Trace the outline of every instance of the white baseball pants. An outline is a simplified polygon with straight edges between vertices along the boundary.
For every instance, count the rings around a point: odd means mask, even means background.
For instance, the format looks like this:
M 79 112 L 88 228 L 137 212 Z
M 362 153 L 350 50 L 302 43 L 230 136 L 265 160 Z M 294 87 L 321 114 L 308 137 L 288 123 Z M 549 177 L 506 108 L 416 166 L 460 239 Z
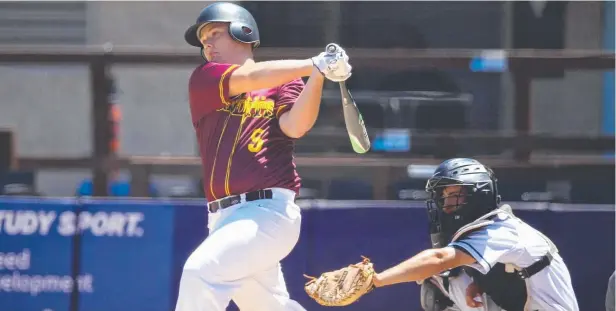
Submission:
M 180 282 L 176 311 L 224 311 L 232 299 L 241 311 L 306 311 L 295 301 L 290 299 L 279 262 L 292 251 L 299 239 L 301 220 L 301 210 L 294 202 L 295 193 L 289 189 L 272 188 L 274 198 L 245 202 L 243 194 L 241 203 L 210 214 L 208 220 L 209 235 L 188 258 L 185 264 Z

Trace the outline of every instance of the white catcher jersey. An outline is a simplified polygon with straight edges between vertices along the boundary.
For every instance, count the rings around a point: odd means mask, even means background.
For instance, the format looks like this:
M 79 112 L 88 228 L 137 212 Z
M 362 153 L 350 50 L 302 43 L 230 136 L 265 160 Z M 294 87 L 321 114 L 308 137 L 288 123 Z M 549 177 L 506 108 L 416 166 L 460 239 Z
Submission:
M 478 229 L 464 237 L 449 244 L 451 246 L 463 249 L 478 261 L 469 266 L 486 275 L 496 263 L 511 264 L 524 269 L 542 258 L 549 251 L 550 246 L 542 234 L 527 224 L 505 212 L 500 212 L 493 218 L 494 222 Z M 526 280 L 527 293 L 528 297 L 524 310 L 533 311 L 579 311 L 569 272 L 562 258 L 558 253 L 554 253 L 552 262 L 545 268 Z

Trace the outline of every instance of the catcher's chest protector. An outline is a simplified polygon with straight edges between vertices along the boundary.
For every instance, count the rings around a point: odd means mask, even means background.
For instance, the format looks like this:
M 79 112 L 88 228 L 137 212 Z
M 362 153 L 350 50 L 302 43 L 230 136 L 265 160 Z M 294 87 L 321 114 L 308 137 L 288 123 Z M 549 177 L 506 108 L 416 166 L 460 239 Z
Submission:
M 472 268 L 465 269 L 473 278 L 476 283 L 498 306 L 508 311 L 524 311 L 524 307 L 528 298 L 525 281 L 520 279 L 518 275 L 507 271 L 505 263 L 497 263 L 491 268 L 489 272 L 485 275 Z M 475 230 L 493 223 L 492 219 L 500 212 L 508 213 L 511 217 L 515 217 L 506 210 L 497 209 L 468 224 L 457 231 L 452 240 L 453 241 L 457 240 L 469 233 Z
M 468 269 L 470 274 L 479 287 L 483 289 L 486 294 L 491 297 L 495 304 L 508 311 L 524 311 L 524 307 L 528 298 L 525 281 L 519 278 L 516 274 L 512 273 L 506 272 L 505 265 L 501 263 L 496 263 L 488 273 L 489 274 L 484 275 L 473 269 Z

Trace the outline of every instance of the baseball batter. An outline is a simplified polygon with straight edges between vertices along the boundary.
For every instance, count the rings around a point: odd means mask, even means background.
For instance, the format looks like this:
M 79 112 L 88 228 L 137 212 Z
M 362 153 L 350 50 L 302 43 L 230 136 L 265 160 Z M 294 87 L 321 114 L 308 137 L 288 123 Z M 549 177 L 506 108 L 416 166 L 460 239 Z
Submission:
M 490 169 L 473 159 L 456 158 L 442 162 L 428 181 L 426 190 L 432 194 L 428 204 L 431 221 L 438 230 L 441 247 L 427 250 L 401 263 L 374 276 L 374 287 L 380 287 L 405 282 L 417 282 L 451 269 L 464 266 L 474 281 L 465 289 L 467 307 L 476 308 L 483 306 L 485 301 L 478 301 L 473 298 L 486 294 L 500 307 L 508 311 L 575 311 L 579 309 L 568 269 L 553 243 L 541 233 L 513 215 L 508 206 L 499 206 L 500 202 L 496 178 Z
M 209 235 L 194 251 L 186 261 L 180 283 L 176 311 L 223 311 L 232 299 L 242 310 L 266 311 L 287 310 L 304 310 L 298 303 L 290 299 L 279 262 L 292 251 L 299 238 L 301 217 L 300 209 L 294 202 L 300 186 L 300 180 L 293 161 L 294 141 L 308 132 L 314 124 L 318 114 L 324 80 L 344 81 L 350 77 L 352 68 L 343 49 L 335 54 L 322 53 L 309 59 L 257 62 L 253 61 L 253 51 L 260 43 L 258 27 L 250 12 L 235 4 L 219 2 L 203 8 L 196 22 L 186 31 L 185 40 L 190 44 L 200 48 L 207 62 L 194 70 L 189 82 L 189 96 L 191 116 L 201 152 L 205 193 L 208 201 L 209 217 L 208 221 Z M 301 77 L 309 77 L 305 85 Z

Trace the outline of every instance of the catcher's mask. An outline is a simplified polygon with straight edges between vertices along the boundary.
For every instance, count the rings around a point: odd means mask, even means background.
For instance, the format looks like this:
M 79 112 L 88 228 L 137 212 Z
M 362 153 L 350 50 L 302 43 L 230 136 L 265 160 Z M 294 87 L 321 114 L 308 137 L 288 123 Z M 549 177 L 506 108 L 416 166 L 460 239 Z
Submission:
M 430 230 L 433 247 L 443 247 L 449 243 L 454 233 L 460 228 L 487 213 L 497 208 L 500 203 L 497 187 L 497 180 L 492 170 L 474 159 L 454 158 L 445 161 L 438 166 L 433 175 L 427 182 L 426 191 L 430 193 L 430 199 L 426 201 L 430 223 Z

